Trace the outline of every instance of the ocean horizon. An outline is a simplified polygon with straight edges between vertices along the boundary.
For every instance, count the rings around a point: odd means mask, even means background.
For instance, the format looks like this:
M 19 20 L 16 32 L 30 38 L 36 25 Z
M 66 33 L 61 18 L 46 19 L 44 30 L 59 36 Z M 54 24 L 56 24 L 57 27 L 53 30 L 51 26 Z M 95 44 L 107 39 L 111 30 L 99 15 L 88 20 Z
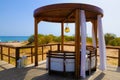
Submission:
M 30 36 L 0 36 L 0 42 L 18 42 L 27 41 L 29 37 Z

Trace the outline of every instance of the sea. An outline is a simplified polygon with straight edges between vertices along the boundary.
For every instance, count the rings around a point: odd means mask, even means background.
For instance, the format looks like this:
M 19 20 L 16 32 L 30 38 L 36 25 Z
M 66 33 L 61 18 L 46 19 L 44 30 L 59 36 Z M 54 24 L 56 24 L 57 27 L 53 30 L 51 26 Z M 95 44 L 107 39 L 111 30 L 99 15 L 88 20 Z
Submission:
M 30 36 L 0 36 L 0 42 L 18 42 L 27 41 L 29 37 Z

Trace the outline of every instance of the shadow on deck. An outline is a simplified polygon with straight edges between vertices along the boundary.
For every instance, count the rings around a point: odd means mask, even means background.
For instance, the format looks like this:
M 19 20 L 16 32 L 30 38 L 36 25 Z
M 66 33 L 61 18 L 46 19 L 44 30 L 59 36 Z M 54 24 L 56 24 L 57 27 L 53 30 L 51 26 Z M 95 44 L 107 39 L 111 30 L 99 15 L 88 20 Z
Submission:
M 45 65 L 46 67 L 46 63 L 45 62 L 41 62 L 38 67 L 35 67 L 31 65 L 32 66 L 28 66 L 25 68 L 21 68 L 17 69 L 19 68 L 13 68 L 15 67 L 2 61 L 0 61 L 0 80 L 76 80 L 70 77 L 65 77 L 58 75 L 48 75 L 48 70 L 47 72 Z M 117 67 L 112 67 L 108 66 L 107 69 L 108 70 L 103 71 L 103 72 L 98 69 L 97 71 L 92 74 L 93 75 L 87 76 L 87 78 L 85 79 L 80 79 L 83 80 L 120 80 L 120 66 L 119 68 Z

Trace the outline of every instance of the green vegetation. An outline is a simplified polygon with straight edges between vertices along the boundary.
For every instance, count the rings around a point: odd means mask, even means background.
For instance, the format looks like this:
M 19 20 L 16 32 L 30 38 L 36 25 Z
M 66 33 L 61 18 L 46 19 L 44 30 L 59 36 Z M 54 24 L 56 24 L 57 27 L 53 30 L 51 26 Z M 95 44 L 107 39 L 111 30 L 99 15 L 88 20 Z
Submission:
M 61 41 L 61 37 L 59 36 L 55 36 L 51 34 L 48 35 L 38 34 L 38 44 L 47 44 L 53 42 L 60 42 Z M 34 35 L 31 35 L 28 40 L 29 44 L 33 44 L 34 40 Z
M 55 36 L 52 34 L 47 35 L 39 34 L 38 35 L 38 44 L 46 44 L 54 42 L 54 43 L 58 42 L 57 43 L 61 42 L 61 36 Z M 105 41 L 106 45 L 116 46 L 120 46 L 120 37 L 116 37 L 116 35 L 111 33 L 107 33 L 103 36 L 105 36 Z M 64 40 L 65 42 L 70 41 L 75 41 L 75 36 L 73 35 L 74 36 L 69 36 L 65 35 L 64 38 Z M 33 44 L 34 42 L 34 35 L 31 35 L 28 40 L 29 44 Z M 88 44 L 92 44 L 92 38 L 91 37 L 87 37 L 87 39 L 86 40 Z
M 92 38 L 91 37 L 87 37 L 86 42 L 87 40 L 87 44 L 92 44 Z
M 120 46 L 120 38 L 116 38 L 112 40 L 110 40 L 109 45 L 116 46 Z
M 106 45 L 116 46 L 120 46 L 120 37 L 118 37 L 114 34 L 110 33 L 106 33 L 105 36 L 105 41 Z
M 116 36 L 115 34 L 107 33 L 105 35 L 105 41 L 106 45 L 109 45 L 111 43 L 109 42 L 113 40 L 117 37 Z
M 51 34 L 48 35 L 38 34 L 38 44 L 46 44 L 54 42 L 58 42 L 57 43 L 61 42 L 61 36 L 55 36 Z M 65 43 L 67 41 L 74 41 L 74 36 L 69 36 L 65 35 L 64 38 Z M 28 40 L 29 44 L 33 44 L 34 40 L 34 35 L 31 35 Z

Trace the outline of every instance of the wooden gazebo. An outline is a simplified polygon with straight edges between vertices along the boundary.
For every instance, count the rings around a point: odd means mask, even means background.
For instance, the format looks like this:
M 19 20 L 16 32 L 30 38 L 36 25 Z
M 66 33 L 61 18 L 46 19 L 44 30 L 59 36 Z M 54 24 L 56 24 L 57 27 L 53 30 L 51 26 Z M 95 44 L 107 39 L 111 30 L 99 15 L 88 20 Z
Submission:
M 64 50 L 63 48 L 64 40 L 64 23 L 75 23 L 75 74 L 76 78 L 79 78 L 80 76 L 85 77 L 85 68 L 84 70 L 85 65 L 86 45 L 86 22 L 90 21 L 91 22 L 93 26 L 92 25 L 93 35 L 93 41 L 94 45 L 92 46 L 96 47 L 97 45 L 97 36 L 99 37 L 98 40 L 99 44 L 100 56 L 100 68 L 101 70 L 105 70 L 106 66 L 105 46 L 103 34 L 102 27 L 102 23 L 101 19 L 103 16 L 103 10 L 101 8 L 91 5 L 87 4 L 73 3 L 63 3 L 61 4 L 54 4 L 45 6 L 38 8 L 34 11 L 34 17 L 35 23 L 34 27 L 35 41 L 35 66 L 39 65 L 38 64 L 38 31 L 38 23 L 40 23 L 40 21 L 45 21 L 50 22 L 61 23 L 61 39 L 62 37 L 61 45 L 62 45 L 61 49 Z M 81 55 L 80 52 L 80 46 L 81 48 Z M 81 42 L 81 46 L 80 44 Z M 81 71 L 81 75 L 80 73 Z

